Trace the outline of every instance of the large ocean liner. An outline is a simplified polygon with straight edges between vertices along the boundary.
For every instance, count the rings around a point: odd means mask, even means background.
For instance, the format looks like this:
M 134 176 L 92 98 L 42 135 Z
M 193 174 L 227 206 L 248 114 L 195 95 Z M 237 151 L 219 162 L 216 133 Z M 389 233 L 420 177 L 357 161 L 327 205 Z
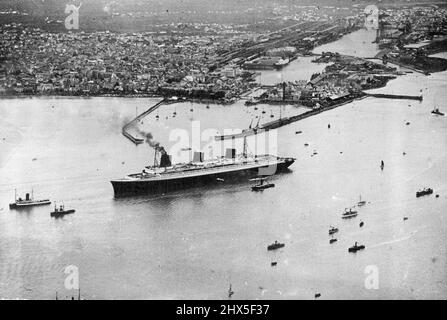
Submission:
M 155 159 L 154 165 L 145 167 L 141 173 L 131 174 L 121 179 L 111 181 L 114 191 L 115 197 L 148 194 L 163 194 L 178 190 L 233 181 L 248 179 L 255 177 L 272 175 L 284 171 L 295 162 L 295 158 L 286 158 L 270 155 L 266 155 L 248 156 L 245 151 L 239 155 L 236 154 L 236 149 L 226 149 L 226 156 L 210 160 L 204 160 L 204 154 L 201 152 L 194 152 L 193 162 L 187 163 L 172 165 L 171 158 L 164 150 L 155 153 L 161 153 L 159 165 Z

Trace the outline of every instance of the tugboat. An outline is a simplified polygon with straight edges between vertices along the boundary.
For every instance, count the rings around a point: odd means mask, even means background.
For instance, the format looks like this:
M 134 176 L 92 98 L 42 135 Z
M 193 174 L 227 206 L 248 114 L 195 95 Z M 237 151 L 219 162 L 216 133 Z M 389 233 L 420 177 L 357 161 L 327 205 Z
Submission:
M 9 208 L 12 209 L 17 209 L 36 206 L 44 205 L 48 205 L 52 203 L 49 199 L 39 200 L 34 200 L 32 191 L 31 198 L 29 193 L 26 193 L 25 199 L 20 198 L 22 197 L 17 198 L 17 193 L 15 189 L 15 199 L 14 203 L 9 204 Z
M 357 211 L 353 211 L 352 209 L 345 209 L 345 211 L 342 215 L 343 220 L 344 219 L 351 218 L 357 216 Z
M 336 233 L 340 230 L 339 229 L 331 226 L 331 228 L 329 230 L 329 235 L 331 235 Z
M 420 190 L 416 192 L 416 197 L 419 197 L 432 194 L 433 193 L 433 189 L 429 188 L 425 188 L 422 190 Z
M 439 108 L 435 108 L 430 112 L 433 114 L 437 115 L 444 116 L 444 112 L 443 114 L 440 110 L 439 112 Z
M 363 245 L 358 245 L 356 241 L 353 247 L 348 248 L 348 252 L 356 253 L 357 251 L 365 249 L 365 246 Z
M 267 249 L 268 251 L 275 250 L 286 246 L 285 245 L 284 243 L 279 243 L 279 242 L 275 240 L 274 244 L 268 245 Z
M 71 214 L 75 212 L 75 210 L 73 209 L 65 210 L 65 209 L 64 205 L 60 205 L 58 209 L 56 205 L 55 204 L 54 211 L 49 214 L 53 217 L 60 217 L 67 214 Z
M 271 183 L 268 183 L 264 184 L 264 180 L 265 182 L 266 178 L 255 178 L 257 179 L 252 179 L 249 181 L 259 181 L 259 184 L 256 185 L 251 187 L 251 190 L 254 191 L 262 191 L 262 190 L 275 187 L 275 184 Z

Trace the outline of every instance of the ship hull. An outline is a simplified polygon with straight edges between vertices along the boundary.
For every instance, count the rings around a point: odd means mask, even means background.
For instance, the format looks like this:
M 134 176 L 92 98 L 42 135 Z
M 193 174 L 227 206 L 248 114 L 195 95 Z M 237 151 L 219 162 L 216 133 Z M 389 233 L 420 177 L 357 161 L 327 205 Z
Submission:
M 249 179 L 259 175 L 259 168 L 250 168 L 250 169 L 211 174 L 177 178 L 166 180 L 117 180 L 111 181 L 114 191 L 115 198 L 136 195 L 159 195 L 181 190 L 216 184 L 241 181 L 245 179 Z M 276 173 L 283 172 L 287 170 L 290 165 L 294 162 L 294 159 L 288 159 L 281 163 L 277 164 Z
M 43 200 L 39 201 L 26 203 L 13 203 L 9 204 L 9 208 L 11 209 L 15 209 L 28 208 L 36 206 L 50 205 L 52 201 L 48 200 Z

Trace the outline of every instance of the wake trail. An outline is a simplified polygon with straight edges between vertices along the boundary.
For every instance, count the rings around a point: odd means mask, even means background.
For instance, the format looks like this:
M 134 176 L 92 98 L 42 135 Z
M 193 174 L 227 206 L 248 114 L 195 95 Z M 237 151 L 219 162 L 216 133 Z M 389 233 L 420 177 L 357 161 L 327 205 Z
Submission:
M 413 232 L 408 236 L 396 239 L 395 239 L 388 241 L 379 243 L 374 245 L 368 246 L 370 248 L 375 248 L 390 244 L 396 243 L 408 240 L 414 236 L 418 231 L 419 230 L 417 230 Z

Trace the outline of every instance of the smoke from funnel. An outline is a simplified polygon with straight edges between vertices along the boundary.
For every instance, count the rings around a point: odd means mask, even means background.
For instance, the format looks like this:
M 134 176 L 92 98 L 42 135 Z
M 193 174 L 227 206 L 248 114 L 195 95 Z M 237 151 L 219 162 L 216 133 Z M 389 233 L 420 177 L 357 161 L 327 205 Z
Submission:
M 139 134 L 145 137 L 146 143 L 147 143 L 153 148 L 157 151 L 161 153 L 161 154 L 165 154 L 166 152 L 164 148 L 164 147 L 161 146 L 159 142 L 158 142 L 153 139 L 153 135 L 149 132 L 145 132 L 140 129 L 138 130 Z

